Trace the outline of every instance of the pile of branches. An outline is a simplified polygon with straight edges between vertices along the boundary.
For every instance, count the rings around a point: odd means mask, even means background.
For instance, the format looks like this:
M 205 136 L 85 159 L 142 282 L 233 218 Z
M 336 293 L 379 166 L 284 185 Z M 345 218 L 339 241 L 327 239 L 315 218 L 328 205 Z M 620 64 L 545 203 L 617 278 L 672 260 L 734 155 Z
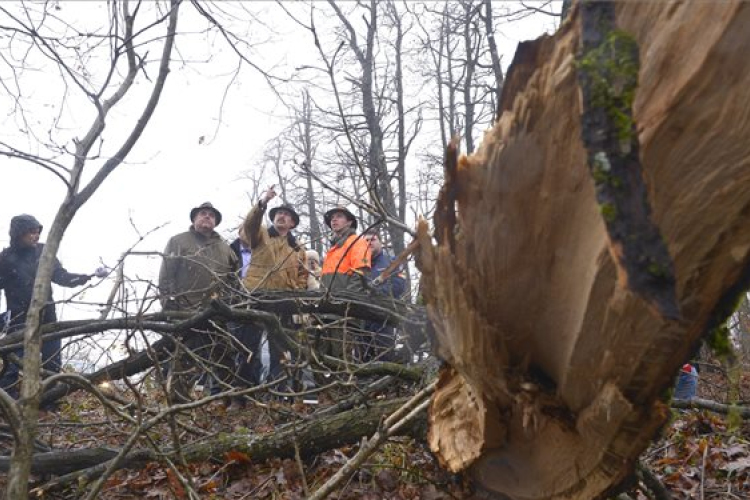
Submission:
M 42 407 L 60 402 L 80 434 L 88 426 L 92 435 L 101 436 L 102 425 L 109 429 L 106 446 L 99 438 L 58 447 L 38 439 L 32 466 L 37 494 L 81 484 L 87 485 L 86 498 L 96 498 L 112 474 L 123 468 L 140 468 L 150 462 L 159 462 L 172 469 L 186 491 L 195 490 L 181 465 L 221 457 L 231 451 L 240 452 L 259 462 L 272 457 L 303 459 L 371 436 L 371 451 L 393 434 L 424 435 L 427 398 L 433 389 L 434 361 L 423 353 L 427 343 L 426 315 L 423 307 L 393 299 L 321 292 L 260 292 L 246 295 L 231 305 L 217 300 L 199 312 L 162 312 L 121 316 L 111 319 L 54 323 L 42 327 L 43 339 L 63 338 L 70 342 L 96 342 L 104 333 L 118 332 L 117 343 L 126 349 L 127 355 L 90 373 L 47 374 L 43 384 Z M 226 324 L 252 324 L 263 328 L 268 339 L 290 355 L 283 361 L 284 377 L 247 388 L 222 383 L 213 391 L 195 391 L 191 401 L 177 403 L 170 396 L 173 374 L 163 368 L 182 347 L 180 333 L 210 321 L 237 353 L 248 352 Z M 357 328 L 365 321 L 393 325 L 399 333 L 398 349 L 384 357 L 398 362 L 376 359 L 366 362 L 357 359 L 356 349 L 345 349 L 341 359 L 316 350 L 316 341 L 337 329 L 344 342 L 358 338 Z M 23 425 L 8 407 L 9 402 L 0 398 L 0 416 L 5 416 L 2 430 L 0 470 L 8 471 L 16 426 Z M 263 409 L 264 421 L 237 428 L 229 427 L 225 402 L 240 399 L 251 409 Z M 284 382 L 295 378 L 303 368 L 314 375 L 317 387 L 294 391 Z M 0 340 L 0 356 L 13 360 L 13 350 L 23 345 L 21 334 L 10 334 Z M 214 367 L 211 360 L 193 357 L 198 371 L 211 376 Z M 82 396 L 97 408 L 71 410 L 68 401 L 80 401 Z M 302 402 L 314 395 L 320 404 L 303 406 Z M 342 477 L 352 473 L 356 465 L 342 468 Z M 294 315 L 298 322 L 287 321 Z M 326 495 L 325 487 L 317 494 Z

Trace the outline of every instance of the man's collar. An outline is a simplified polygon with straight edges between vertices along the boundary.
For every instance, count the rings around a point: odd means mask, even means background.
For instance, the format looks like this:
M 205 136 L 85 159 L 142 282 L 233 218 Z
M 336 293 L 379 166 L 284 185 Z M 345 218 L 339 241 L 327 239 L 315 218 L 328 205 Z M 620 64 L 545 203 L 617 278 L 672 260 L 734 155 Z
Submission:
M 192 224 L 190 227 L 190 232 L 202 238 L 206 239 L 210 239 L 214 237 L 214 236 L 218 236 L 218 233 L 214 230 L 210 231 L 212 232 L 207 235 L 204 235 L 204 234 L 196 230 L 194 226 Z
M 340 233 L 335 232 L 332 234 L 331 243 L 332 246 L 339 246 L 343 244 L 349 237 L 356 234 L 355 230 L 349 227 Z

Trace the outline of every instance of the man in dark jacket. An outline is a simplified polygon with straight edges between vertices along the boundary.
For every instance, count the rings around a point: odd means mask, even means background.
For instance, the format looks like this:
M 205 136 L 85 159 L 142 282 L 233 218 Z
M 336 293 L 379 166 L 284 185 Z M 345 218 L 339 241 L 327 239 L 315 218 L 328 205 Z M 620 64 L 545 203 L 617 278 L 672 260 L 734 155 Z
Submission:
M 10 224 L 10 245 L 0 253 L 0 288 L 5 291 L 7 305 L 10 315 L 9 332 L 15 332 L 23 329 L 26 319 L 26 315 L 32 299 L 34 283 L 44 245 L 39 242 L 42 226 L 37 219 L 30 215 L 23 214 L 13 217 Z M 56 284 L 67 287 L 81 286 L 90 280 L 94 275 L 69 273 L 55 258 L 51 281 Z M 42 348 L 43 369 L 57 373 L 61 370 L 61 339 L 43 341 Z M 19 390 L 18 384 L 19 368 L 16 364 L 8 362 L 6 357 L 7 366 L 0 381 L 0 386 L 12 396 L 17 398 Z M 51 287 L 46 304 L 42 311 L 41 325 L 57 321 Z M 19 349 L 13 352 L 22 358 L 24 349 Z M 107 272 L 101 269 L 95 275 L 104 276 Z
M 231 248 L 215 230 L 222 220 L 222 215 L 211 203 L 206 202 L 190 210 L 191 225 L 188 230 L 170 238 L 165 249 L 159 276 L 159 287 L 163 311 L 183 311 L 195 313 L 208 306 L 214 298 L 227 299 L 236 283 L 237 258 Z M 176 402 L 186 402 L 192 400 L 191 391 L 195 381 L 206 374 L 205 367 L 214 366 L 214 378 L 226 388 L 232 380 L 233 368 L 231 346 L 223 329 L 215 327 L 219 320 L 204 320 L 177 335 L 184 349 L 173 351 L 172 366 L 174 378 L 171 395 Z M 189 355 L 185 350 L 191 351 L 194 356 Z
M 384 250 L 383 245 L 377 230 L 372 229 L 363 234 L 363 239 L 368 242 L 371 254 L 371 270 L 369 276 L 372 290 L 376 295 L 398 299 L 405 293 L 406 283 L 402 269 L 398 269 L 376 286 L 373 282 L 381 275 L 381 273 L 390 266 L 394 259 Z M 393 359 L 392 353 L 395 347 L 396 330 L 384 322 L 368 321 L 363 328 L 370 333 L 369 339 L 363 339 L 365 345 L 361 355 L 362 361 L 370 361 L 376 358 L 382 361 L 389 361 Z

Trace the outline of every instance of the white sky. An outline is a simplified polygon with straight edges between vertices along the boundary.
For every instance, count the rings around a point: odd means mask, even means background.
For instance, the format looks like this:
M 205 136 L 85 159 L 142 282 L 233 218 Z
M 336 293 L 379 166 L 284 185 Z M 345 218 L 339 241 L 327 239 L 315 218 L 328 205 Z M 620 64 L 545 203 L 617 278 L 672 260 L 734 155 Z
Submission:
M 58 256 L 68 270 L 74 272 L 92 272 L 102 261 L 111 266 L 125 249 L 135 243 L 138 237 L 130 221 L 143 233 L 163 224 L 167 225 L 138 246 L 139 250 L 161 251 L 169 237 L 188 228 L 190 208 L 210 200 L 225 216 L 220 232 L 236 225 L 251 203 L 247 195 L 248 181 L 238 180 L 240 174 L 256 165 L 266 144 L 285 124 L 275 117 L 285 114 L 264 79 L 248 68 L 244 69 L 240 80 L 231 87 L 224 106 L 221 127 L 212 141 L 218 122 L 220 103 L 236 60 L 225 46 L 217 42 L 222 51 L 213 54 L 213 60 L 184 67 L 174 63 L 156 113 L 126 163 L 117 168 L 75 218 L 64 237 Z M 0 157 L 0 174 L 3 181 L 0 196 L 0 246 L 7 246 L 9 221 L 12 216 L 23 213 L 33 214 L 48 228 L 64 195 L 62 183 L 47 172 L 34 165 Z M 310 35 L 300 28 L 293 30 L 273 3 L 264 4 L 266 20 L 277 20 L 291 31 L 281 34 L 281 40 L 258 48 L 263 63 L 316 56 Z M 553 21 L 547 16 L 535 16 L 513 24 L 496 26 L 504 66 L 509 64 L 518 41 L 534 38 L 546 29 L 551 29 Z M 177 42 L 181 53 L 197 60 L 206 55 L 209 46 L 196 35 L 188 41 Z M 160 259 L 139 257 L 139 263 L 128 264 L 144 278 L 154 278 L 158 272 Z M 55 75 L 47 74 L 38 78 L 25 92 L 37 92 L 41 96 L 56 84 Z M 3 92 L 0 96 L 1 127 L 6 131 L 12 129 L 13 119 L 6 111 L 11 105 L 10 97 Z M 90 316 L 94 313 L 79 306 L 67 306 L 59 311 L 63 320 Z M 134 121 L 134 117 L 119 110 L 118 122 L 110 125 L 107 132 Z M 100 300 L 107 295 L 110 281 L 97 290 L 87 293 L 87 300 Z M 88 123 L 82 122 L 73 133 L 81 137 Z M 76 8 L 76 3 L 63 2 L 63 13 Z M 180 29 L 187 29 L 193 21 L 185 18 L 180 20 Z M 71 292 L 57 289 L 55 297 L 59 300 Z M 93 2 L 81 2 L 77 7 L 91 9 Z M 150 68 L 150 75 L 155 76 L 157 68 Z M 206 138 L 203 144 L 198 143 L 201 136 Z M 189 10 L 185 4 L 183 14 Z

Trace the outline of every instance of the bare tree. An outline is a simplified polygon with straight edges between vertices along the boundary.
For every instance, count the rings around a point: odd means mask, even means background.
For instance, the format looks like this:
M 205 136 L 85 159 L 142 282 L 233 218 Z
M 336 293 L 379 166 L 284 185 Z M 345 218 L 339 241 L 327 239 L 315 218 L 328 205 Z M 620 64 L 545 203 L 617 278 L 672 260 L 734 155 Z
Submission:
M 317 146 L 314 142 L 313 108 L 309 92 L 305 91 L 302 95 L 301 109 L 296 112 L 296 118 L 292 127 L 295 148 L 302 157 L 302 168 L 298 170 L 304 178 L 305 198 L 303 204 L 306 208 L 309 222 L 310 238 L 310 246 L 321 255 L 323 254 L 323 233 L 321 229 L 321 215 L 315 189 L 314 179 L 310 172 L 314 167 Z
M 4 29 L 14 34 L 9 40 L 26 44 L 28 51 L 23 59 L 16 61 L 3 59 L 13 70 L 22 73 L 29 55 L 36 54 L 57 66 L 63 78 L 87 98 L 94 111 L 95 117 L 83 136 L 73 140 L 73 150 L 69 152 L 70 167 L 45 156 L 29 153 L 4 142 L 0 144 L 0 154 L 6 157 L 28 161 L 49 170 L 65 184 L 67 191 L 48 234 L 47 241 L 42 254 L 24 332 L 24 374 L 19 402 L 13 403 L 3 391 L 4 411 L 16 422 L 16 443 L 14 447 L 6 496 L 10 499 L 27 498 L 40 395 L 44 386 L 40 377 L 40 315 L 49 291 L 54 259 L 65 232 L 76 213 L 89 199 L 110 174 L 121 164 L 143 133 L 159 101 L 168 75 L 180 4 L 177 0 L 169 3 L 165 11 L 153 10 L 153 18 L 146 28 L 135 29 L 141 5 L 132 6 L 127 1 L 120 4 L 111 4 L 109 30 L 104 36 L 97 36 L 103 43 L 93 48 L 111 47 L 111 57 L 103 78 L 97 81 L 68 56 L 72 52 L 81 56 L 69 39 L 77 37 L 72 27 L 58 24 L 49 10 L 51 5 L 32 6 L 24 5 L 17 9 L 3 6 L 0 11 L 10 25 Z M 109 114 L 132 89 L 137 77 L 147 67 L 155 64 L 144 57 L 145 47 L 138 42 L 142 38 L 158 38 L 151 34 L 158 29 L 165 30 L 158 37 L 162 52 L 155 65 L 158 69 L 148 99 L 143 103 L 137 124 L 118 147 L 110 152 L 101 167 L 88 167 L 101 154 L 103 135 Z M 87 182 L 84 176 L 91 168 L 95 168 Z M 54 147 L 61 152 L 67 152 L 67 145 Z M 84 33 L 78 33 L 79 40 L 87 37 Z M 56 31 L 62 28 L 62 35 Z
M 412 144 L 420 131 L 422 119 L 418 111 L 419 103 L 408 104 L 403 57 L 406 52 L 406 36 L 411 28 L 409 12 L 398 8 L 395 2 L 372 2 L 353 6 L 329 1 L 337 26 L 330 36 L 319 33 L 315 25 L 316 5 L 311 6 L 312 17 L 310 24 L 299 23 L 312 33 L 323 64 L 322 72 L 329 82 L 319 83 L 318 98 L 311 96 L 317 116 L 315 123 L 318 131 L 331 139 L 326 148 L 316 149 L 318 160 L 330 167 L 315 174 L 315 179 L 333 190 L 334 197 L 358 205 L 368 223 L 381 218 L 387 225 L 395 250 L 404 249 L 404 221 L 408 201 L 407 186 L 408 182 L 407 161 Z M 345 175 L 352 187 L 342 190 L 341 181 Z M 363 26 L 358 21 L 360 12 L 363 16 Z M 320 102 L 334 103 L 320 106 Z

